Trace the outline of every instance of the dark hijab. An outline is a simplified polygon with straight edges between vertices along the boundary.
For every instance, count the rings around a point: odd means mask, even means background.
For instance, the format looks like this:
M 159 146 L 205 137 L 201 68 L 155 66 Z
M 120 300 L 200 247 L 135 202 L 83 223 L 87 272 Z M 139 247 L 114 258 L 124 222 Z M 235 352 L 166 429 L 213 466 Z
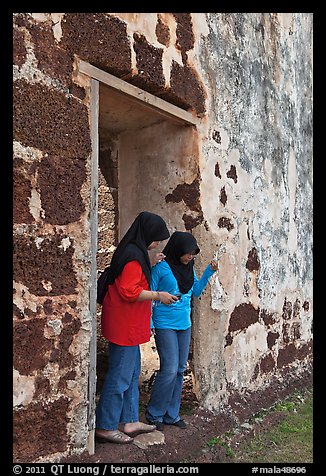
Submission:
M 167 239 L 170 235 L 165 222 L 160 216 L 149 212 L 141 212 L 136 218 L 118 245 L 112 257 L 109 271 L 107 284 L 112 284 L 116 278 L 120 275 L 125 265 L 130 261 L 137 260 L 140 264 L 149 284 L 151 277 L 151 267 L 147 247 L 154 241 L 161 241 Z
M 191 233 L 176 231 L 171 236 L 168 242 L 162 252 L 166 255 L 165 261 L 168 263 L 178 283 L 181 293 L 185 294 L 192 288 L 194 281 L 194 272 L 193 268 L 194 264 L 194 260 L 191 260 L 187 265 L 180 263 L 180 257 L 187 253 L 194 252 L 198 254 L 200 250 L 194 237 Z

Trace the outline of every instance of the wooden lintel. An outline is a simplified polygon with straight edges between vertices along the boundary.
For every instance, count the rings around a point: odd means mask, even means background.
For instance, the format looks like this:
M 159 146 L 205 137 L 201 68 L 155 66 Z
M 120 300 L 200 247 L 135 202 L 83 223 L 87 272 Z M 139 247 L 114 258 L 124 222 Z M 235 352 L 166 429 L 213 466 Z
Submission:
M 80 60 L 78 66 L 79 72 L 89 76 L 129 97 L 131 99 L 139 101 L 146 105 L 157 112 L 171 118 L 187 124 L 197 126 L 199 122 L 198 118 L 189 112 L 182 109 L 137 87 L 118 78 L 84 61 Z

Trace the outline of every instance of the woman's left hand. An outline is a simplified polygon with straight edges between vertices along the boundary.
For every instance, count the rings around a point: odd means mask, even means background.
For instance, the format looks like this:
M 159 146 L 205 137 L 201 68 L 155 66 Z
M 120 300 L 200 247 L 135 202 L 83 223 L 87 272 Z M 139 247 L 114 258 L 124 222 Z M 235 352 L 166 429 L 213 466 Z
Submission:
M 154 255 L 151 259 L 151 266 L 153 266 L 157 264 L 159 262 L 163 261 L 165 259 L 165 255 L 162 253 L 158 253 Z
M 214 259 L 212 261 L 211 259 L 210 266 L 211 270 L 212 270 L 216 271 L 218 268 L 218 261 Z

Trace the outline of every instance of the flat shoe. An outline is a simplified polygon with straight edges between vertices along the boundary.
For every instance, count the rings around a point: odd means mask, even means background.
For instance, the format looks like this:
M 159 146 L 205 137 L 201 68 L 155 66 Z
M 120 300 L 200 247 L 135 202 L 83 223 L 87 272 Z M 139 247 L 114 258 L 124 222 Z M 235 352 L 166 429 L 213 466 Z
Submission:
M 147 425 L 143 423 L 142 422 L 142 426 L 138 429 L 131 432 L 124 432 L 125 434 L 133 438 L 140 434 L 149 433 L 155 430 L 156 430 L 156 425 Z
M 121 444 L 128 444 L 133 442 L 133 438 L 118 430 L 111 433 L 106 436 L 102 436 L 97 434 L 95 436 L 97 441 L 101 443 L 108 443 L 106 442 Z
M 178 427 L 182 429 L 185 429 L 187 426 L 186 422 L 182 419 L 179 419 L 179 420 L 173 423 L 167 423 L 165 424 L 172 425 Z

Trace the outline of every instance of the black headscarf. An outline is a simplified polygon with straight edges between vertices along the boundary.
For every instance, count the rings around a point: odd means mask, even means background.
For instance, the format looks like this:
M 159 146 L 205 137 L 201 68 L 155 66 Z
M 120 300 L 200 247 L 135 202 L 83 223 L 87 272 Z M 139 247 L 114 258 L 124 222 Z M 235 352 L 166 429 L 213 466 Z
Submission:
M 191 233 L 176 231 L 171 236 L 168 242 L 162 252 L 166 255 L 165 261 L 168 263 L 178 283 L 181 293 L 185 294 L 192 288 L 194 281 L 194 272 L 193 268 L 194 264 L 194 260 L 191 260 L 187 265 L 180 263 L 180 257 L 187 253 L 194 252 L 198 254 L 200 250 L 194 237 Z
M 130 261 L 137 260 L 140 264 L 149 284 L 151 277 L 151 267 L 147 247 L 154 241 L 161 241 L 167 239 L 170 235 L 165 222 L 159 215 L 144 211 L 139 214 L 134 221 L 118 245 L 112 257 L 109 270 L 107 284 L 112 284 L 116 278 L 120 275 L 125 265 Z

